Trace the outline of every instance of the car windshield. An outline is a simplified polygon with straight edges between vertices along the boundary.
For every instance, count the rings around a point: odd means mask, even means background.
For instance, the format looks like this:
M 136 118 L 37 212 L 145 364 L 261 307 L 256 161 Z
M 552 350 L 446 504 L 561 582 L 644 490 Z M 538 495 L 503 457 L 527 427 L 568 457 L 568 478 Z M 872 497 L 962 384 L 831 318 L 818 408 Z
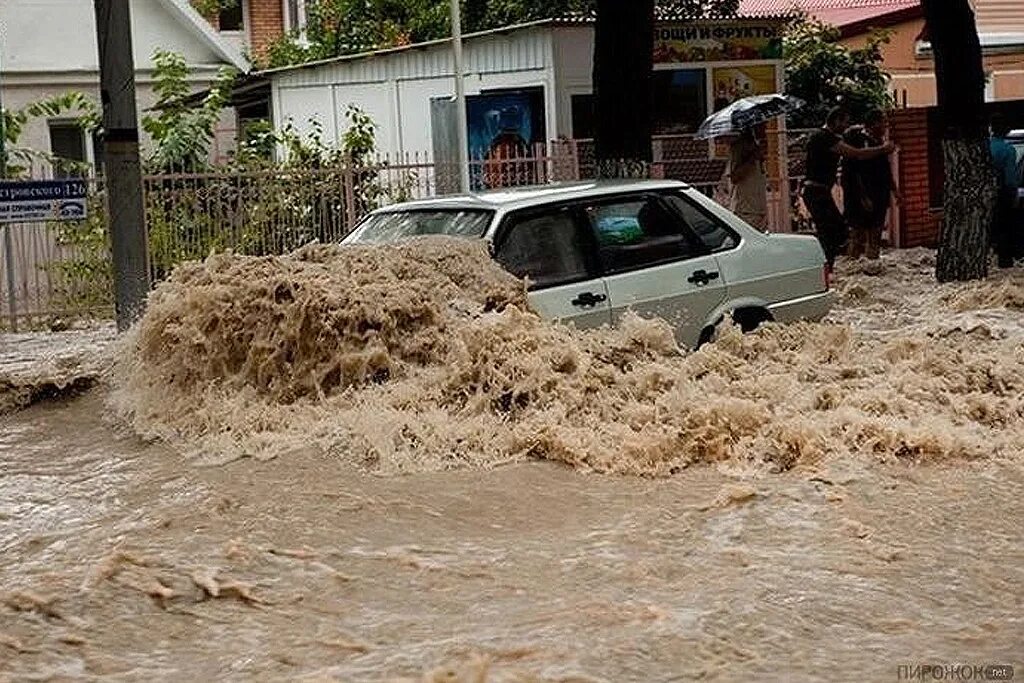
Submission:
M 493 216 L 493 212 L 487 210 L 464 209 L 460 210 L 411 210 L 380 213 L 368 216 L 344 242 L 349 243 L 385 243 L 418 236 L 435 235 L 480 238 L 484 236 Z

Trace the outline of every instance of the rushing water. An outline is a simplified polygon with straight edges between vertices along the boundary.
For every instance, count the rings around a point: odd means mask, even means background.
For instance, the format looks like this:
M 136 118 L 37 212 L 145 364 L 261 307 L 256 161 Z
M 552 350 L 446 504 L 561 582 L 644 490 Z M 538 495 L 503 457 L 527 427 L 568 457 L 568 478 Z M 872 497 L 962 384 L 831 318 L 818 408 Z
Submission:
M 74 399 L 39 404 L 0 418 L 0 680 L 668 681 L 673 680 L 897 680 L 898 665 L 923 663 L 1024 664 L 1024 472 L 1021 466 L 1022 275 L 1015 272 L 980 286 L 937 287 L 928 281 L 928 255 L 918 252 L 888 258 L 883 275 L 846 272 L 840 282 L 845 302 L 829 323 L 724 339 L 721 348 L 680 356 L 650 326 L 587 337 L 525 319 L 486 338 L 491 344 L 512 338 L 573 345 L 577 369 L 550 385 L 545 365 L 511 365 L 491 354 L 476 360 L 473 340 L 510 311 L 459 318 L 424 300 L 453 342 L 445 345 L 433 322 L 422 328 L 439 350 L 416 354 L 416 339 L 383 340 L 389 375 L 303 398 L 293 385 L 262 384 L 224 360 L 236 329 L 224 297 L 211 306 L 194 281 L 178 281 L 194 294 L 182 307 L 156 306 L 186 339 L 199 324 L 220 342 L 191 353 L 192 379 L 166 373 L 176 350 L 146 356 L 147 329 L 135 337 L 111 386 Z M 530 397 L 516 412 L 499 400 L 509 389 L 479 375 L 477 393 L 451 401 L 451 376 L 483 365 L 505 371 Z M 430 431 L 392 433 L 385 448 L 372 439 L 373 410 L 383 431 L 391 420 L 433 425 Z M 672 441 L 649 425 L 652 416 L 693 437 Z M 549 429 L 543 448 L 522 448 L 521 433 Z M 560 417 L 593 418 L 594 441 Z M 601 458 L 565 457 L 568 442 Z M 655 446 L 637 450 L 626 429 Z M 214 387 L 201 374 L 222 367 Z M 208 326 L 213 309 L 227 332 Z M 785 443 L 790 457 L 767 457 Z M 437 431 L 447 419 L 458 436 Z M 603 399 L 615 410 L 586 407 Z

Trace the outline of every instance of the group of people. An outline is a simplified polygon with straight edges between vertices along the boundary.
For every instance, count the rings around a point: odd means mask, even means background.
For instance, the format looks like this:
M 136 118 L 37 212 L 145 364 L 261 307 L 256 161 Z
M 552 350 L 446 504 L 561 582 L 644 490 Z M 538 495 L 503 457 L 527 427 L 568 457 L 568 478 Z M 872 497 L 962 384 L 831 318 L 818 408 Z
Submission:
M 896 149 L 894 143 L 886 140 L 887 118 L 882 110 L 872 110 L 867 113 L 862 124 L 853 127 L 850 114 L 844 109 L 838 108 L 829 112 L 824 126 L 810 135 L 807 143 L 805 176 L 802 197 L 815 228 L 829 267 L 833 267 L 837 257 L 845 251 L 852 258 L 866 257 L 875 260 L 879 258 L 882 234 L 892 202 L 901 200 L 889 157 Z M 837 206 L 833 192 L 842 168 L 843 211 Z
M 851 115 L 841 107 L 829 112 L 824 126 L 809 135 L 806 147 L 806 170 L 801 195 L 831 269 L 840 255 L 879 260 L 882 237 L 890 208 L 901 200 L 890 158 L 897 147 L 887 139 L 888 119 L 883 110 L 868 110 L 861 123 L 852 126 Z M 1001 268 L 1011 267 L 1017 259 L 1024 258 L 1024 210 L 1019 199 L 1020 189 L 1024 184 L 1024 161 L 1019 161 L 1016 150 L 1006 139 L 1010 129 L 1004 119 L 996 115 L 992 122 L 991 155 L 999 189 L 991 233 L 993 247 Z M 767 230 L 767 207 L 764 145 L 758 128 L 748 128 L 733 138 L 726 175 L 730 183 L 730 208 L 749 225 Z M 834 190 L 838 183 L 842 189 L 842 209 L 836 202 Z
M 844 109 L 836 109 L 828 114 L 825 126 L 810 135 L 807 145 L 806 175 L 802 195 L 830 267 L 844 250 L 853 258 L 879 259 L 882 234 L 892 200 L 900 200 L 889 158 L 896 146 L 885 141 L 887 122 L 884 112 L 877 110 L 869 111 L 861 125 L 852 126 L 850 116 Z M 766 180 L 764 166 L 764 146 L 756 128 L 748 128 L 740 133 L 731 144 L 727 174 L 730 182 L 730 205 L 732 210 L 749 224 L 763 230 L 767 228 Z M 839 179 L 842 166 L 843 211 L 835 203 L 833 190 Z

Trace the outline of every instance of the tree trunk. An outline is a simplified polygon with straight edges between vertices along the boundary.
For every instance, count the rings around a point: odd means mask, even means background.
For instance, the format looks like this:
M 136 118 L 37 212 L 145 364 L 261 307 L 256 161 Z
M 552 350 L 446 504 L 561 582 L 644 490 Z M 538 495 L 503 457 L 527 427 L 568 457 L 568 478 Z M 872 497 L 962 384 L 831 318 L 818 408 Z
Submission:
M 593 85 L 595 100 L 595 151 L 598 178 L 646 178 L 650 176 L 652 156 L 653 102 L 652 84 L 654 33 L 654 0 L 597 0 L 597 14 L 595 30 Z
M 971 140 L 943 139 L 943 149 L 946 174 L 944 186 L 944 215 L 942 224 L 936 274 L 939 282 L 964 281 L 986 278 L 988 274 L 990 237 L 996 197 L 996 187 L 992 170 L 992 160 L 987 140 Z
M 984 96 L 985 80 L 980 42 L 978 38 L 974 14 L 967 0 L 922 0 L 928 33 L 934 56 L 945 165 L 944 215 L 940 239 L 936 276 L 940 282 L 982 279 L 988 275 L 990 232 L 995 207 L 997 188 L 989 149 Z

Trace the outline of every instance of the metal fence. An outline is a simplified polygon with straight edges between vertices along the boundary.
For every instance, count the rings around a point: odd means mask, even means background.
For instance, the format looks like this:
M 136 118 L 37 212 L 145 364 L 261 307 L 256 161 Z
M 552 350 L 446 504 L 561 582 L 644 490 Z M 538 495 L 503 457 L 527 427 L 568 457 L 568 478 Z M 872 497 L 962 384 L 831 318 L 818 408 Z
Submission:
M 151 276 L 155 282 L 166 276 L 176 264 L 226 250 L 252 255 L 283 254 L 311 241 L 332 242 L 340 240 L 367 211 L 386 204 L 454 192 L 458 184 L 458 166 L 435 162 L 426 155 L 380 156 L 362 163 L 316 168 L 277 167 L 270 170 L 167 174 L 143 178 Z M 111 265 L 102 179 L 91 179 L 89 219 L 71 223 L 31 223 L 3 226 L 0 260 L 0 328 L 13 329 L 65 324 L 78 318 L 107 318 L 113 313 Z M 522 157 L 471 160 L 470 176 L 475 190 L 595 178 L 594 144 L 587 140 L 560 140 L 535 147 Z M 721 147 L 677 135 L 653 140 L 654 172 L 658 177 L 686 180 L 706 194 L 724 202 L 719 182 L 726 166 Z M 802 172 L 802 134 L 779 134 L 777 163 L 769 164 L 769 224 L 774 231 L 788 231 Z

